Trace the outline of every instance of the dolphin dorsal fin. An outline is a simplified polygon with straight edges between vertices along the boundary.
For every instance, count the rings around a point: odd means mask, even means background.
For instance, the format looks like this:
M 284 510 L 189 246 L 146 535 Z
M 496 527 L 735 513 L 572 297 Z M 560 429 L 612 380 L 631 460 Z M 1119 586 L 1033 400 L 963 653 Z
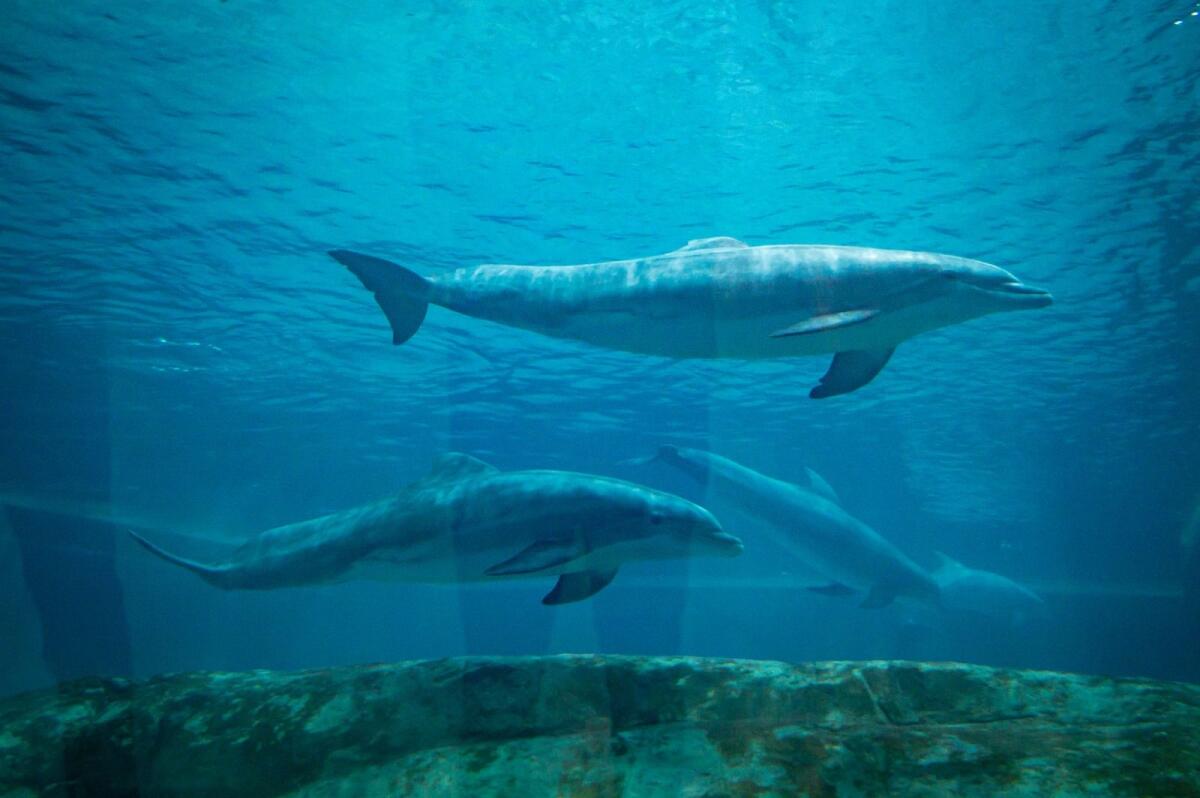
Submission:
M 685 246 L 679 248 L 674 252 L 685 252 L 711 249 L 734 248 L 749 248 L 749 245 L 737 239 L 730 237 L 711 237 L 709 238 L 697 239 L 689 241 Z
M 940 551 L 935 551 L 934 554 L 938 562 L 938 566 L 937 570 L 966 570 L 966 566 L 953 558 Z
M 498 469 L 476 458 L 466 454 L 455 452 L 449 452 L 436 457 L 426 478 L 428 480 L 447 480 L 476 475 L 495 473 Z
M 805 470 L 808 482 L 807 486 L 812 492 L 820 495 L 836 504 L 840 504 L 840 500 L 837 494 L 830 484 L 814 470 L 806 467 Z

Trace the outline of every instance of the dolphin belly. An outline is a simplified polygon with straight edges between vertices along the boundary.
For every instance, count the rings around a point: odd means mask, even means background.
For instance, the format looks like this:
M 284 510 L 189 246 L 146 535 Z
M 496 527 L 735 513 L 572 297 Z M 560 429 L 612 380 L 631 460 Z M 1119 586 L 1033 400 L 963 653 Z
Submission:
M 821 354 L 835 351 L 833 342 L 819 336 L 801 339 L 771 339 L 770 332 L 791 322 L 787 316 L 719 320 L 699 314 L 682 314 L 675 316 L 657 316 L 633 311 L 583 311 L 571 315 L 556 327 L 536 330 L 551 336 L 575 340 L 610 349 L 677 359 L 742 359 L 749 360 Z

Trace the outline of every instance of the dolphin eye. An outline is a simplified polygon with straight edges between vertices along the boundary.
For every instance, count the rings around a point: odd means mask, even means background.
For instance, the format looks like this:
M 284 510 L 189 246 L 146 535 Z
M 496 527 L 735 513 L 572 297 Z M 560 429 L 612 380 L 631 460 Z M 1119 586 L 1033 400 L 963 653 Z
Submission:
M 663 513 L 655 511 L 650 513 L 649 517 L 650 523 L 654 525 L 658 525 L 662 523 L 664 519 Z
M 958 280 L 958 275 L 953 272 L 943 272 L 942 275 L 944 279 L 951 280 Z

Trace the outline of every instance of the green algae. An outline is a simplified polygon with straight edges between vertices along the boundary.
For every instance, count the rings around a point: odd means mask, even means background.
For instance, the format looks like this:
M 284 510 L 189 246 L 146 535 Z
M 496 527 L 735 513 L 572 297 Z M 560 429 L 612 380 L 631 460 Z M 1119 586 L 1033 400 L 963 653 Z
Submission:
M 0 702 L 0 798 L 44 790 L 46 794 L 287 796 L 504 794 L 569 796 L 666 795 L 722 796 L 1025 795 L 1200 796 L 1200 687 L 923 663 L 828 663 L 799 666 L 724 660 L 588 656 L 451 660 L 294 673 L 183 674 L 135 684 L 90 680 Z

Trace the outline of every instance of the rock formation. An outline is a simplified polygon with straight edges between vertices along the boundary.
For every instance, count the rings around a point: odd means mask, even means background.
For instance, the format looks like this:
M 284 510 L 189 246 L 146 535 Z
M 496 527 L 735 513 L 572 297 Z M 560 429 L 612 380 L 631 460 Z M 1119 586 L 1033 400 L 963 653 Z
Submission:
M 90 678 L 0 701 L 0 796 L 145 796 L 589 796 L 975 796 L 1200 796 L 1200 686 L 945 664 L 886 662 L 801 664 L 690 658 L 560 656 L 519 658 L 471 658 L 296 672 L 200 673 L 164 676 L 141 682 Z

